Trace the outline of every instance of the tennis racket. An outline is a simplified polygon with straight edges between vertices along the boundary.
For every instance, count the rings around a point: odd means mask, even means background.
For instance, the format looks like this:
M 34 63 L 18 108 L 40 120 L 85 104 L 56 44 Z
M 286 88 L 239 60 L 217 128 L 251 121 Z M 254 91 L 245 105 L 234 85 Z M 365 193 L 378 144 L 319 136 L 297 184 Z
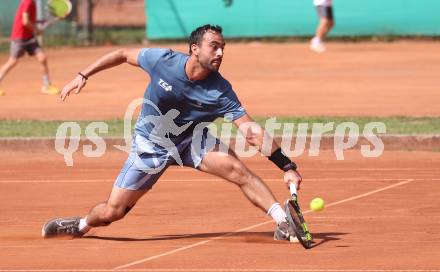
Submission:
M 72 5 L 70 1 L 68 0 L 49 0 L 47 3 L 47 17 L 45 20 L 38 22 L 41 23 L 40 29 L 46 29 L 46 28 L 59 20 L 66 18 L 71 12 L 72 10 Z
M 297 190 L 296 185 L 290 182 L 290 186 L 291 197 L 286 201 L 285 206 L 285 210 L 289 223 L 292 227 L 292 228 L 295 233 L 298 240 L 305 249 L 311 248 L 312 244 L 312 236 L 308 229 L 307 225 L 302 214 L 300 207 L 298 203 Z

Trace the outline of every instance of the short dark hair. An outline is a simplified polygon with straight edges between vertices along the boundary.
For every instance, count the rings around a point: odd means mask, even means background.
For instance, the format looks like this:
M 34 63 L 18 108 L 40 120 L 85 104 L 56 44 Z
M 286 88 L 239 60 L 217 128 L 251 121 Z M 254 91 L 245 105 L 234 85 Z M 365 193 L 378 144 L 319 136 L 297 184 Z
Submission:
M 222 27 L 217 25 L 206 24 L 197 28 L 193 31 L 192 32 L 189 38 L 189 52 L 190 56 L 192 54 L 191 47 L 194 43 L 195 44 L 199 45 L 201 42 L 205 33 L 208 31 L 212 31 L 217 33 L 222 34 Z

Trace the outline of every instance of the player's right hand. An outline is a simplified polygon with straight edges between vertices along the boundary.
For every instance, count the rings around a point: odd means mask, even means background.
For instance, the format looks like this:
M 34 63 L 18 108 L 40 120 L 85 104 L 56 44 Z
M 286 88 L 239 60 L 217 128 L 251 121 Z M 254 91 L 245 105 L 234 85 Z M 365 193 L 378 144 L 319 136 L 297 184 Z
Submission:
M 291 183 L 295 184 L 295 185 L 298 191 L 300 188 L 300 183 L 302 182 L 302 178 L 298 171 L 292 170 L 288 170 L 290 171 L 286 171 L 284 175 L 284 181 L 288 189 Z
M 73 90 L 75 90 L 75 94 L 79 94 L 81 90 L 86 84 L 87 82 L 82 76 L 78 75 L 73 80 L 63 87 L 60 97 L 61 97 L 62 101 L 66 101 L 65 100 L 70 94 Z

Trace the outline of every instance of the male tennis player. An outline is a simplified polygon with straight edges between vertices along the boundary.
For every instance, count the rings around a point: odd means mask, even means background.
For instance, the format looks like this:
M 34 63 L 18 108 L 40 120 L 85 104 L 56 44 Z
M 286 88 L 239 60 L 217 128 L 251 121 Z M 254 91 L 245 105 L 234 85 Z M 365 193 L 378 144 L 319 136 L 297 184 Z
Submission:
M 41 65 L 43 74 L 43 84 L 41 91 L 46 94 L 55 95 L 59 94 L 59 89 L 58 89 L 51 85 L 48 66 L 47 59 L 38 42 L 35 35 L 37 30 L 36 27 L 36 5 L 34 0 L 21 0 L 18 7 L 15 17 L 11 35 L 10 56 L 6 63 L 0 68 L 0 84 L 6 75 L 17 63 L 19 58 L 21 58 L 26 52 L 31 56 L 35 55 Z M 0 89 L 0 96 L 6 93 Z
M 89 77 L 100 71 L 125 63 L 140 67 L 150 75 L 151 81 L 144 95 L 144 102 L 135 129 L 135 133 L 131 152 L 116 181 L 108 200 L 95 206 L 86 217 L 60 218 L 51 220 L 44 225 L 42 231 L 43 237 L 53 237 L 61 235 L 80 237 L 87 233 L 92 227 L 106 226 L 115 221 L 123 218 L 133 207 L 141 196 L 149 191 L 169 165 L 176 164 L 176 156 L 180 157 L 182 164 L 220 177 L 239 186 L 242 191 L 251 202 L 272 217 L 277 225 L 274 235 L 275 240 L 288 240 L 295 237 L 286 220 L 285 212 L 264 182 L 247 168 L 237 157 L 233 151 L 207 132 L 204 122 L 211 122 L 217 118 L 227 116 L 239 127 L 249 144 L 255 146 L 284 172 L 284 180 L 287 184 L 294 183 L 299 186 L 302 176 L 297 172 L 295 163 L 285 156 L 279 147 L 261 127 L 255 123 L 242 106 L 228 81 L 224 79 L 218 71 L 224 54 L 225 42 L 222 35 L 222 28 L 218 26 L 205 25 L 198 28 L 191 33 L 189 44 L 189 55 L 166 49 L 151 48 L 120 50 L 107 54 L 82 71 L 62 89 L 61 97 L 64 101 L 73 90 L 78 94 L 86 84 Z M 150 122 L 152 116 L 158 117 L 164 116 L 162 120 Z M 267 148 L 263 143 L 265 137 L 271 143 Z M 189 126 L 182 134 L 178 128 Z M 250 125 L 251 129 L 245 129 L 244 123 Z M 174 120 L 174 124 L 166 125 L 170 120 Z M 177 131 L 175 136 L 172 131 Z

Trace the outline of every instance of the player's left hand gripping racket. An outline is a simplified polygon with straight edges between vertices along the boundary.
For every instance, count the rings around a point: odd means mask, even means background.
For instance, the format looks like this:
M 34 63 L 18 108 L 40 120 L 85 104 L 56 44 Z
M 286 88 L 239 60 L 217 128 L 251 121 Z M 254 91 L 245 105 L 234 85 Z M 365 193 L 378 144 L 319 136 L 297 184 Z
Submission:
M 289 223 L 292 227 L 292 228 L 295 233 L 298 240 L 304 248 L 309 249 L 312 245 L 312 236 L 308 229 L 307 225 L 302 214 L 300 207 L 298 203 L 297 190 L 296 185 L 290 182 L 290 186 L 291 197 L 286 201 L 285 206 L 285 210 Z

